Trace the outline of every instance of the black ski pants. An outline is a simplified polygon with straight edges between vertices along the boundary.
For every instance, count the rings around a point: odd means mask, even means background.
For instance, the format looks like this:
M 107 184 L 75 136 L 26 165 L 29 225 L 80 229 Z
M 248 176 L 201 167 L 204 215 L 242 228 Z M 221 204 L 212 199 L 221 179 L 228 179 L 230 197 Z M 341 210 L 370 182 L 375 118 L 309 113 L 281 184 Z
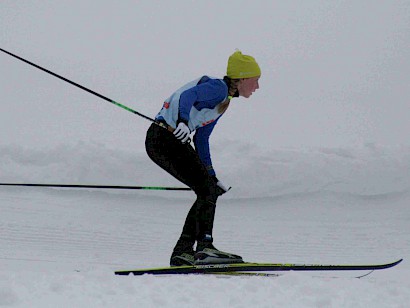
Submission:
M 189 143 L 183 144 L 170 132 L 166 129 L 156 124 L 152 124 L 148 130 L 145 143 L 148 156 L 159 166 L 180 181 L 192 189 L 196 193 L 197 198 L 187 215 L 181 236 L 180 238 L 190 242 L 201 241 L 207 235 L 212 235 L 213 224 L 214 220 L 216 203 L 220 190 L 212 176 L 209 175 L 207 170 L 194 149 Z

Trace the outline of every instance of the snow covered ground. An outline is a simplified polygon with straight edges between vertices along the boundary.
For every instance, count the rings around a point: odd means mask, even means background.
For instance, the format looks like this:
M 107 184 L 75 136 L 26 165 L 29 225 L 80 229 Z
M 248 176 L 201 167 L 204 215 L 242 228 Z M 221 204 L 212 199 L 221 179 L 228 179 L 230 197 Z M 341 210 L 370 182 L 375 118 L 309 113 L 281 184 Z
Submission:
M 237 48 L 256 57 L 262 69 L 260 88 L 249 100 L 235 99 L 216 128 L 211 140 L 214 166 L 220 179 L 233 190 L 218 200 L 215 228 L 215 246 L 239 254 L 249 261 L 307 263 L 383 263 L 405 258 L 399 266 L 357 280 L 347 273 L 289 273 L 277 278 L 251 277 L 220 278 L 208 276 L 154 277 L 123 277 L 112 274 L 117 269 L 165 266 L 194 196 L 189 192 L 92 190 L 0 187 L 0 307 L 373 307 L 408 307 L 410 302 L 410 210 L 410 141 L 409 137 L 410 57 L 410 2 L 405 0 L 376 1 L 372 0 L 350 1 L 309 0 L 267 1 L 180 0 L 176 1 L 134 0 L 111 1 L 91 0 L 1 0 L 0 5 L 0 47 L 16 54 L 151 117 L 155 116 L 165 98 L 184 83 L 205 74 L 223 77 L 227 58 Z M 144 138 L 149 122 L 5 54 L 0 52 L 0 182 L 165 186 L 181 185 L 151 162 L 144 151 Z
M 245 260 L 267 262 L 324 263 L 379 263 L 404 258 L 403 263 L 392 269 L 376 272 L 365 278 L 357 279 L 345 273 L 332 273 L 333 278 L 324 273 L 287 273 L 279 278 L 249 277 L 220 278 L 207 276 L 153 277 L 114 276 L 113 271 L 121 269 L 165 266 L 188 209 L 194 198 L 191 192 L 117 191 L 0 187 L 1 220 L 0 227 L 0 305 L 10 307 L 276 307 L 406 307 L 410 300 L 410 267 L 407 260 L 409 256 L 410 148 L 365 146 L 352 149 L 311 148 L 264 151 L 239 141 L 225 144 L 217 144 L 215 150 L 226 158 L 226 182 L 234 187 L 218 204 L 215 230 L 216 246 L 242 255 Z M 137 155 L 123 151 L 114 152 L 99 145 L 41 151 L 0 147 L 1 181 L 55 182 L 66 183 L 68 178 L 76 174 L 79 183 L 108 184 L 140 184 L 161 179 L 163 185 L 180 186 L 175 180 L 166 177 L 143 154 Z M 142 178 L 135 169 L 150 169 Z

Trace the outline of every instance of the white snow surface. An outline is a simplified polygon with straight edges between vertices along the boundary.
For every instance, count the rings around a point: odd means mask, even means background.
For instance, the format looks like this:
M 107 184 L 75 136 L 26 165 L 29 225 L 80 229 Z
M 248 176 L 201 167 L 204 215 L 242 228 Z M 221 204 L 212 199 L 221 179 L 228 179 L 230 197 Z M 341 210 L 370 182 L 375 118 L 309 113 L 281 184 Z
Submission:
M 168 1 L 3 0 L 0 4 L 0 47 L 16 54 L 151 117 L 158 113 L 164 99 L 183 84 L 204 74 L 223 77 L 227 58 L 237 48 L 255 57 L 263 70 L 259 88 L 249 100 L 235 99 L 211 136 L 212 157 L 219 179 L 233 188 L 218 200 L 214 234 L 216 247 L 242 256 L 246 261 L 321 264 L 359 264 L 391 262 L 403 257 L 403 262 L 394 268 L 378 271 L 361 279 L 353 278 L 357 273 L 326 273 L 288 272 L 279 277 L 221 277 L 198 275 L 156 277 L 150 276 L 115 276 L 115 270 L 166 266 L 188 211 L 195 198 L 192 192 L 0 187 L 0 307 L 384 307 L 410 307 L 410 210 L 410 104 L 410 2 L 406 0 L 331 1 L 327 0 L 251 1 L 190 0 Z M 151 123 L 139 117 L 5 54 L 0 52 L 0 182 L 162 186 L 182 186 L 148 159 L 144 149 L 145 131 Z
M 114 270 L 166 266 L 187 212 L 194 199 L 192 192 L 130 191 L 0 187 L 1 216 L 0 231 L 0 305 L 9 307 L 300 307 L 405 307 L 410 301 L 410 272 L 407 260 L 409 253 L 410 149 L 405 147 L 326 148 L 263 150 L 253 145 L 239 141 L 216 145 L 215 152 L 220 154 L 226 173 L 224 180 L 234 188 L 219 200 L 215 224 L 215 245 L 221 249 L 241 254 L 247 261 L 327 264 L 380 263 L 405 258 L 397 267 L 373 273 L 367 277 L 357 280 L 354 273 L 320 273 L 290 272 L 278 278 L 254 277 L 235 277 L 228 279 L 209 276 L 114 276 Z M 12 147 L 0 147 L 1 182 L 68 183 L 99 184 L 155 184 L 182 187 L 177 181 L 165 176 L 143 153 L 107 150 L 104 146 L 82 144 L 75 147 L 60 147 L 53 150 L 30 150 Z

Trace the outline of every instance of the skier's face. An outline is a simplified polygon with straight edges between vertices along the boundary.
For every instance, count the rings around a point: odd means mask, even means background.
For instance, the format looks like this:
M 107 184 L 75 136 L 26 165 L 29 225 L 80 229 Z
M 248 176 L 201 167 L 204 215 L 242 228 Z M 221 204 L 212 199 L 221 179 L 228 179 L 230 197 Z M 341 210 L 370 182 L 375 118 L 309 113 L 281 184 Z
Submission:
M 249 78 L 241 79 L 240 82 L 238 86 L 239 95 L 245 97 L 245 98 L 249 98 L 252 94 L 254 92 L 258 89 L 259 89 L 259 82 L 258 82 L 260 77 L 251 77 L 253 78 Z

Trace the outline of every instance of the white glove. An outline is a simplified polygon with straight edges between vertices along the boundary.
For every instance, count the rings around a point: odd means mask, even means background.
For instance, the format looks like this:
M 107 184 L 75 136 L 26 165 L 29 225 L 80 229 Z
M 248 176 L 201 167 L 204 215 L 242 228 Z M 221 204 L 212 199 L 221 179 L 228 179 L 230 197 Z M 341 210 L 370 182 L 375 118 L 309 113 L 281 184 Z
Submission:
M 225 186 L 222 182 L 218 180 L 217 185 L 217 186 L 223 190 L 225 192 L 229 191 L 231 188 L 232 187 L 229 187 Z
M 216 176 L 213 176 L 213 178 L 216 184 L 221 190 L 219 193 L 219 195 L 221 195 L 225 193 L 231 189 L 233 187 L 228 187 L 223 184 Z
M 180 122 L 177 127 L 173 133 L 175 137 L 183 143 L 186 143 L 189 138 L 190 134 L 191 133 L 189 128 L 185 123 L 181 122 Z

